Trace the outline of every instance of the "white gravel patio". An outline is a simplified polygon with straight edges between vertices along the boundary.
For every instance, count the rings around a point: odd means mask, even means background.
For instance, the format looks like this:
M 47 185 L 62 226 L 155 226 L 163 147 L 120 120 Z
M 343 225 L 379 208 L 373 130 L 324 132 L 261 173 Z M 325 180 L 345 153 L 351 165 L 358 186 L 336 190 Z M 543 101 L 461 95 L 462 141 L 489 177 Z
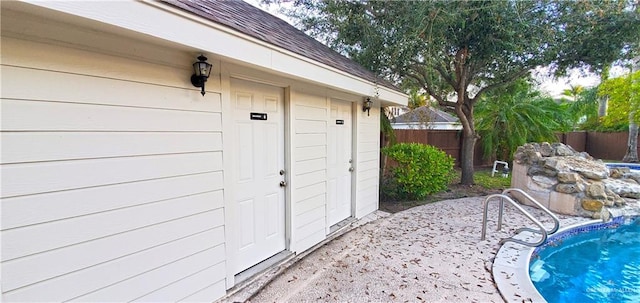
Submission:
M 223 300 L 229 302 L 245 301 L 258 302 L 477 302 L 504 302 L 494 283 L 491 272 L 492 261 L 499 247 L 498 243 L 500 239 L 513 235 L 518 227 L 535 226 L 508 204 L 504 215 L 502 231 L 496 231 L 498 202 L 491 202 L 489 209 L 489 221 L 486 241 L 480 241 L 482 218 L 482 203 L 485 197 L 474 197 L 436 202 L 416 207 L 375 220 L 356 228 L 333 240 L 300 259 L 292 261 L 263 287 L 248 287 Z M 552 221 L 539 210 L 523 206 L 548 227 L 552 225 Z M 571 217 L 559 216 L 562 221 L 574 221 Z M 526 293 L 522 299 L 526 301 Z

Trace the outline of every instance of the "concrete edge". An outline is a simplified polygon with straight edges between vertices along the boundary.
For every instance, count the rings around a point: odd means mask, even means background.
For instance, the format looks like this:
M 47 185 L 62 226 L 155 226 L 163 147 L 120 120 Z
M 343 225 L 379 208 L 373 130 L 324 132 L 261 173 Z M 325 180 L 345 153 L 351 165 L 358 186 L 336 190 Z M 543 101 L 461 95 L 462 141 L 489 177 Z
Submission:
M 531 259 L 536 247 L 529 247 L 511 242 L 507 242 L 500 247 L 493 262 L 492 273 L 495 283 L 501 295 L 506 302 L 526 302 L 545 303 L 547 302 L 538 291 L 533 284 L 529 272 L 529 268 Z M 579 227 L 596 223 L 603 222 L 600 220 L 591 220 L 572 224 L 560 228 L 554 235 Z M 530 232 L 525 231 L 517 234 L 514 238 L 526 241 L 536 241 L 538 236 Z

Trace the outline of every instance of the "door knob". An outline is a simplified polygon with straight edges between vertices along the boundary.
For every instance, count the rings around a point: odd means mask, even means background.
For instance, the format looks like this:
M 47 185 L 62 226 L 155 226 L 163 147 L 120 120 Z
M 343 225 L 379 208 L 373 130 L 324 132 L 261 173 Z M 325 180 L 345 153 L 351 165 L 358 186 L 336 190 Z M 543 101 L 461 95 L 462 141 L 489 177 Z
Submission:
M 279 187 L 286 187 L 287 185 L 286 181 L 281 181 L 279 185 L 281 186 Z
M 351 166 L 349 169 L 349 172 L 353 172 L 354 170 L 353 166 L 352 168 Z

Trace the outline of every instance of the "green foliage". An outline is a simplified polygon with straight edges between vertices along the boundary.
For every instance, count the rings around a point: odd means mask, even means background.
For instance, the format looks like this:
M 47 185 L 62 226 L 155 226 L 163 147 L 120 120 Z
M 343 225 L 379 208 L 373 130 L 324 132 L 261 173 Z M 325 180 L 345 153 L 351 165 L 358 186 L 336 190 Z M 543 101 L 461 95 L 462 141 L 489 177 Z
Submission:
M 295 0 L 292 16 L 305 31 L 368 68 L 390 80 L 398 82 L 402 79 L 425 91 L 444 107 L 454 107 L 463 128 L 464 144 L 473 144 L 476 133 L 474 117 L 474 108 L 480 96 L 489 91 L 523 77 L 532 69 L 539 66 L 552 66 L 560 75 L 570 68 L 587 65 L 598 71 L 612 62 L 630 54 L 640 42 L 640 21 L 636 0 L 602 1 L 566 1 L 562 0 L 540 1 L 357 1 L 335 0 Z M 473 148 L 464 148 L 462 156 L 462 184 L 473 184 L 473 176 Z M 457 97 L 455 102 L 448 102 L 449 95 Z M 469 92 L 469 87 L 478 87 L 479 91 Z M 276 2 L 285 0 L 262 0 L 266 2 Z
M 616 129 L 623 130 L 628 129 L 629 123 L 631 118 L 636 124 L 640 123 L 640 113 L 638 109 L 640 108 L 640 70 L 621 77 L 609 79 L 605 81 L 600 85 L 598 93 L 608 98 L 608 104 L 607 115 L 602 118 L 602 125 L 607 128 L 615 130 Z
M 563 90 L 562 95 L 570 98 L 569 102 L 570 101 L 577 101 L 578 97 L 583 93 L 585 89 L 583 86 L 579 85 L 570 85 L 568 89 Z
M 408 106 L 412 110 L 422 106 L 426 105 L 426 97 L 415 88 L 411 88 L 409 93 L 409 97 Z
M 491 170 L 485 170 L 483 171 L 477 171 L 474 176 L 475 181 L 477 185 L 481 186 L 486 189 L 496 189 L 503 190 L 511 187 L 511 173 L 507 178 L 503 178 L 501 172 L 499 172 L 491 176 Z
M 396 138 L 395 133 L 392 127 L 391 122 L 387 115 L 387 110 L 386 108 L 382 108 L 380 116 L 380 130 L 384 137 L 386 142 L 387 142 L 392 145 L 396 143 Z
M 554 142 L 558 140 L 555 133 L 570 128 L 567 113 L 563 106 L 555 102 L 552 98 L 541 96 L 539 92 L 532 89 L 532 85 L 527 80 L 519 80 L 512 84 L 491 92 L 483 96 L 483 101 L 477 106 L 476 111 L 477 130 L 482 143 L 484 155 L 506 161 L 511 161 L 516 148 L 528 142 Z
M 454 162 L 453 158 L 441 150 L 432 146 L 415 143 L 400 143 L 389 147 L 382 149 L 383 153 L 395 161 L 397 165 L 391 169 L 391 178 L 384 183 L 382 189 L 384 194 L 397 199 L 423 199 L 428 195 L 437 192 L 442 191 L 446 189 L 453 176 L 453 170 Z
M 572 128 L 574 129 L 593 130 L 599 123 L 598 116 L 599 98 L 597 94 L 598 87 L 593 87 L 589 88 L 585 88 L 578 91 L 574 90 L 575 94 L 572 94 L 575 100 L 567 102 L 567 111 L 571 120 Z

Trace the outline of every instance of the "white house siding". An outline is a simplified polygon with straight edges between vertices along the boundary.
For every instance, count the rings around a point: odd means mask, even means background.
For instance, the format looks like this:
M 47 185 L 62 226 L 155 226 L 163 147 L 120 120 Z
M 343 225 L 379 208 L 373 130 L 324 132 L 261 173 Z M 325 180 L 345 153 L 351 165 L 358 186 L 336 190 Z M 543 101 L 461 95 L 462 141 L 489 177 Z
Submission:
M 379 165 L 380 127 L 379 123 L 380 117 L 380 107 L 375 107 L 370 110 L 369 116 L 366 112 L 359 111 L 356 117 L 357 137 L 358 135 L 356 154 L 356 217 L 360 218 L 378 209 L 379 197 Z
M 292 172 L 294 176 L 291 180 L 292 189 L 291 213 L 292 237 L 291 250 L 299 253 L 322 241 L 329 232 L 327 217 L 328 186 L 327 181 L 327 147 L 330 98 L 334 97 L 359 103 L 363 97 L 315 90 L 310 87 L 303 89 L 293 86 L 291 95 L 292 137 Z M 354 151 L 355 171 L 355 183 L 352 187 L 356 217 L 360 218 L 378 209 L 379 140 L 379 108 L 372 108 L 369 116 L 361 111 L 356 112 L 354 137 L 356 150 Z
M 326 239 L 329 229 L 327 217 L 328 188 L 327 161 L 328 127 L 330 103 L 331 98 L 355 102 L 361 107 L 362 96 L 332 91 L 322 87 L 270 74 L 224 61 L 222 71 L 223 91 L 226 83 L 232 78 L 249 79 L 254 82 L 285 88 L 285 95 L 287 110 L 287 118 L 286 178 L 288 182 L 287 207 L 287 227 L 288 241 L 287 250 L 294 253 L 301 253 Z M 378 162 L 370 158 L 378 151 L 376 147 L 379 141 L 378 126 L 379 117 L 374 107 L 370 117 L 356 113 L 358 123 L 353 125 L 359 127 L 361 123 L 370 129 L 360 133 L 354 131 L 353 139 L 362 143 L 362 155 L 354 153 L 354 160 L 358 162 L 358 156 L 362 158 L 365 185 L 377 180 Z M 358 205 L 363 204 L 360 208 L 360 217 L 377 210 L 377 185 L 358 191 L 354 180 L 353 193 L 358 193 Z M 227 222 L 227 231 L 228 243 L 232 243 L 238 234 L 230 230 L 237 222 Z M 234 190 L 231 184 L 225 190 L 225 198 L 230 200 Z M 234 173 L 231 165 L 225 173 L 225 178 Z M 233 207 L 226 207 L 225 211 L 234 212 Z M 233 281 L 234 277 L 230 274 L 227 281 Z M 376 177 L 371 179 L 374 172 Z M 227 159 L 235 156 L 229 155 Z M 230 255 L 229 259 L 235 258 Z
M 291 200 L 292 218 L 292 251 L 301 252 L 323 240 L 326 236 L 327 172 L 327 135 L 328 101 L 325 96 L 297 91 L 293 91 L 291 98 L 291 114 L 293 118 L 292 129 L 292 175 L 291 181 L 292 189 Z
M 361 107 L 362 97 L 359 93 L 338 92 L 304 78 L 285 78 L 285 66 L 301 70 L 299 62 L 276 65 L 278 71 L 268 72 L 268 68 L 253 68 L 235 60 L 220 61 L 209 55 L 214 67 L 204 98 L 189 82 L 190 66 L 199 51 L 185 43 L 174 43 L 84 20 L 62 17 L 56 21 L 23 13 L 11 14 L 2 8 L 2 76 L 1 125 L 2 155 L 0 165 L 2 179 L 0 236 L 2 241 L 0 290 L 3 301 L 211 301 L 221 297 L 235 282 L 232 267 L 237 257 L 230 253 L 236 244 L 232 205 L 234 189 L 229 183 L 233 174 L 229 151 L 233 137 L 229 122 L 230 79 L 234 76 L 283 88 L 285 92 L 286 122 L 287 216 L 287 251 L 300 253 L 324 240 L 329 230 L 327 215 L 327 159 L 329 100 L 333 98 L 355 102 Z M 352 214 L 359 218 L 378 208 L 378 184 L 379 108 L 372 108 L 370 117 L 358 109 L 354 116 L 353 147 L 355 164 Z M 366 90 L 371 85 L 349 76 L 358 90 Z M 267 61 L 274 62 L 286 53 L 274 52 Z M 79 3 L 59 2 L 64 6 L 83 6 Z M 145 10 L 154 11 L 153 5 L 144 5 Z M 126 2 L 138 8 L 140 2 Z
M 221 94 L 217 93 L 215 76 L 209 84 L 210 91 L 204 97 L 188 85 L 189 61 L 183 69 L 84 50 L 5 37 L 5 25 L 3 21 L 2 54 L 2 112 L 1 205 L 2 273 L 1 288 L 3 301 L 181 301 L 213 300 L 225 294 L 225 253 L 222 155 Z

